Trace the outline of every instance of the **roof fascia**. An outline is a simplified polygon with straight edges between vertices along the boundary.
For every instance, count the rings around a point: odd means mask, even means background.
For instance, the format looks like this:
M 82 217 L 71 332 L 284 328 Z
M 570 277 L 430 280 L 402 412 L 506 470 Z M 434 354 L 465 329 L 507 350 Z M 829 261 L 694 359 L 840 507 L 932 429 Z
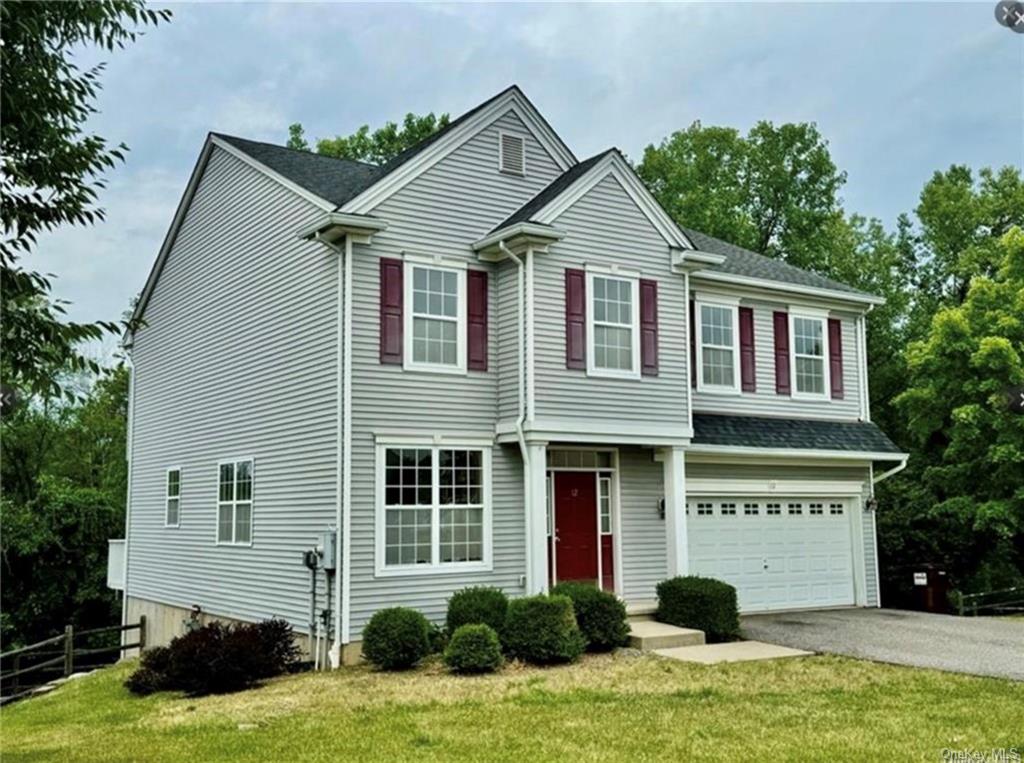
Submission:
M 517 91 L 513 89 L 504 97 L 472 116 L 466 121 L 349 201 L 340 207 L 339 211 L 358 214 L 368 212 L 479 133 L 501 116 L 510 111 L 516 115 L 550 154 L 563 172 L 578 162 L 561 139 L 547 124 L 528 100 Z
M 670 246 L 687 249 L 695 248 L 649 192 L 618 152 L 614 151 L 577 179 L 532 217 L 533 221 L 548 224 L 552 222 L 609 175 L 615 177 L 630 198 L 658 231 Z
M 708 270 L 696 270 L 691 275 L 696 279 L 703 279 L 723 283 L 740 285 L 775 292 L 799 294 L 847 304 L 853 303 L 863 306 L 872 306 L 884 304 L 886 299 L 874 295 L 860 294 L 804 285 Z
M 695 454 L 778 457 L 798 457 L 808 459 L 824 459 L 866 461 L 906 461 L 909 457 L 908 453 L 894 452 L 853 451 L 791 448 L 766 448 L 746 446 L 734 446 L 692 443 L 687 450 Z

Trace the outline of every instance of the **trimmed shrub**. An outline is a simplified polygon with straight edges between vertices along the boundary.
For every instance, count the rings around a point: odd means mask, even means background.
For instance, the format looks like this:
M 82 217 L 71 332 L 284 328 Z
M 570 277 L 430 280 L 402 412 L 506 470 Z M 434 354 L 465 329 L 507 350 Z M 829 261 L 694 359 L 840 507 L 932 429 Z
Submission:
M 448 643 L 448 635 L 445 629 L 433 623 L 429 623 L 428 639 L 430 646 L 430 654 L 439 654 L 443 653 Z
M 510 657 L 537 664 L 547 664 L 573 662 L 584 652 L 585 640 L 578 627 L 571 600 L 566 596 L 549 596 L 540 595 L 511 600 L 501 638 Z
M 708 642 L 730 641 L 739 636 L 739 621 L 736 588 L 722 581 L 694 576 L 672 578 L 661 582 L 657 586 L 658 607 L 656 617 L 659 621 L 678 626 L 702 630 Z
M 458 627 L 452 635 L 443 655 L 444 662 L 454 673 L 467 674 L 489 673 L 497 670 L 502 664 L 503 660 L 499 638 L 494 629 L 485 624 L 467 624 Z
M 291 626 L 283 620 L 271 620 L 258 623 L 240 623 L 229 626 L 216 621 L 173 639 L 168 647 L 155 647 L 144 652 L 140 660 L 140 666 L 124 684 L 131 692 L 142 695 L 165 690 L 178 690 L 192 696 L 231 692 L 250 687 L 259 681 L 294 669 L 298 663 L 299 653 Z
M 486 624 L 499 634 L 504 625 L 508 607 L 508 598 L 500 589 L 489 587 L 469 587 L 456 592 L 449 600 L 448 605 L 446 623 L 448 634 L 453 634 L 460 626 L 468 624 Z
M 401 607 L 394 607 L 378 611 L 373 615 L 363 632 L 363 656 L 372 663 L 383 670 L 401 670 L 411 668 L 430 653 L 429 623 L 422 614 L 412 609 Z
M 607 651 L 623 645 L 628 641 L 629 629 L 625 604 L 612 593 L 601 590 L 590 584 L 569 582 L 556 585 L 552 590 L 551 594 L 568 596 L 572 601 L 577 623 L 587 643 L 587 649 L 591 651 Z

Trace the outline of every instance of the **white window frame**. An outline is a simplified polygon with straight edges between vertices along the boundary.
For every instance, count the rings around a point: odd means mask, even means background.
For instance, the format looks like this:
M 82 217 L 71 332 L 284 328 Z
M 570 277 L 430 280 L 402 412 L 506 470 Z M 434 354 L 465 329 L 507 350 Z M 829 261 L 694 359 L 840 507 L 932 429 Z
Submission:
M 375 471 L 376 494 L 375 503 L 375 577 L 396 577 L 487 572 L 493 571 L 492 534 L 493 513 L 492 490 L 492 441 L 457 440 L 399 437 L 394 439 L 382 438 L 376 442 Z M 390 449 L 415 449 L 432 450 L 431 468 L 432 472 L 431 533 L 431 564 L 386 565 L 386 517 L 385 490 L 386 451 Z M 438 471 L 439 467 L 438 451 L 451 449 L 482 451 L 483 504 L 482 519 L 482 560 L 470 562 L 440 562 L 440 512 Z
M 176 528 L 180 527 L 182 503 L 181 497 L 182 489 L 182 469 L 178 466 L 175 466 L 166 468 L 165 475 L 165 501 L 164 526 L 168 528 Z M 178 476 L 178 493 L 175 497 L 170 495 L 170 474 L 176 472 Z M 177 500 L 177 521 L 172 523 L 168 521 L 169 517 L 169 505 L 171 500 Z
M 739 342 L 738 302 L 730 302 L 722 300 L 699 299 L 695 300 L 694 311 L 696 324 L 694 328 L 696 341 L 697 388 L 698 392 L 717 394 L 737 395 L 741 394 L 741 376 Z M 733 361 L 733 385 L 709 384 L 704 379 L 703 350 L 705 346 L 703 339 L 703 319 L 702 310 L 704 306 L 713 307 L 730 311 L 732 326 L 732 343 L 731 350 Z M 713 349 L 727 349 L 722 345 L 706 345 Z
M 256 497 L 255 476 L 255 462 L 253 457 L 249 456 L 223 459 L 217 462 L 215 477 L 215 520 L 214 525 L 216 546 L 244 547 L 252 547 L 254 538 Z M 237 496 L 230 502 L 220 501 L 220 470 L 222 465 L 231 464 L 235 466 L 235 479 L 237 483 L 237 464 L 248 461 L 249 465 L 251 484 L 251 493 L 248 501 L 238 501 Z M 237 504 L 241 503 L 250 503 L 250 521 L 249 542 L 240 542 L 234 540 L 237 534 Z M 219 512 L 221 503 L 232 503 L 232 541 L 221 540 L 219 530 Z
M 599 269 L 588 267 L 586 273 L 586 331 L 587 343 L 586 352 L 588 376 L 639 380 L 641 376 L 640 361 L 640 327 L 639 278 L 637 274 L 610 269 Z M 600 278 L 623 281 L 630 284 L 631 294 L 631 354 L 632 366 L 631 370 L 603 368 L 596 366 L 594 346 L 595 333 L 594 304 L 595 295 L 594 278 Z M 599 324 L 621 328 L 622 324 L 603 322 Z
M 824 311 L 815 311 L 803 308 L 798 310 L 790 309 L 788 319 L 789 341 L 789 352 L 791 383 L 791 398 L 801 400 L 829 400 L 831 396 L 830 361 L 830 351 L 828 331 L 828 313 Z M 812 320 L 820 323 L 822 331 L 822 347 L 823 391 L 819 393 L 799 391 L 796 358 L 795 322 L 798 318 L 804 320 Z M 798 357 L 813 358 L 817 356 L 801 355 Z
M 520 133 L 507 130 L 498 130 L 498 169 L 499 173 L 516 177 L 525 177 L 527 173 L 527 150 L 528 140 L 526 136 Z M 506 136 L 517 138 L 522 141 L 522 172 L 505 169 L 504 164 L 504 137 Z
M 404 258 L 403 294 L 404 370 L 466 375 L 467 371 L 467 268 L 465 263 L 454 263 L 450 260 L 436 257 L 417 256 L 406 254 Z M 413 313 L 414 300 L 413 295 L 414 274 L 413 269 L 417 267 L 455 273 L 457 284 L 457 314 L 454 320 L 436 316 L 426 316 L 431 319 L 448 320 L 456 324 L 456 365 L 449 365 L 436 363 L 418 362 L 414 360 Z

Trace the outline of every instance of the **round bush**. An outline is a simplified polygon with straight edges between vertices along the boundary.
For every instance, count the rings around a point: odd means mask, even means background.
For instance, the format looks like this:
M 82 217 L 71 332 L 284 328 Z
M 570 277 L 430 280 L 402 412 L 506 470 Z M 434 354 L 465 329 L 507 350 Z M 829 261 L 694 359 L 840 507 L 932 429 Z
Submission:
M 572 601 L 577 623 L 587 643 L 587 649 L 591 651 L 607 651 L 623 645 L 628 641 L 629 629 L 625 604 L 613 594 L 584 583 L 560 583 L 552 589 L 552 594 L 568 596 Z
M 508 598 L 500 589 L 489 587 L 469 587 L 456 592 L 448 601 L 446 624 L 448 633 L 452 635 L 460 626 L 468 624 L 484 624 L 490 626 L 495 632 L 500 633 L 505 621 L 508 605 Z
M 463 674 L 473 674 L 493 672 L 501 666 L 503 661 L 500 641 L 494 629 L 485 624 L 466 624 L 457 628 L 452 635 L 443 655 L 444 662 L 453 672 Z
M 678 626 L 702 630 L 708 642 L 729 641 L 739 637 L 739 622 L 737 596 L 734 586 L 715 579 L 689 576 L 672 578 L 657 584 L 658 607 L 656 617 L 659 621 Z
M 546 596 L 540 595 L 512 600 L 509 604 L 502 637 L 506 650 L 511 657 L 537 664 L 549 664 L 575 661 L 584 651 L 585 641 L 577 624 L 571 600 L 566 596 Z
M 396 607 L 377 611 L 364 629 L 362 651 L 365 658 L 378 667 L 385 670 L 401 670 L 411 668 L 430 653 L 429 623 L 422 614 L 412 609 L 401 607 Z
M 138 667 L 124 682 L 124 686 L 132 693 L 139 696 L 146 696 L 165 689 L 165 679 L 163 675 L 149 668 L 143 667 Z

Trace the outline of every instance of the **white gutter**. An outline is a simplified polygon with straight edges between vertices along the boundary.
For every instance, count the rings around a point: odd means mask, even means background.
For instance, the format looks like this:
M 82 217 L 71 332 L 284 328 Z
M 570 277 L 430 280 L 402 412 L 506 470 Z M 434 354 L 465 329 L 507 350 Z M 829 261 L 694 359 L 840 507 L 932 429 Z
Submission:
M 906 468 L 908 461 L 904 458 L 897 466 L 882 473 L 876 476 L 872 474 L 871 481 L 872 487 L 882 481 L 902 471 Z M 872 497 L 873 495 L 873 488 L 872 490 Z
M 731 284 L 744 285 L 776 291 L 808 295 L 841 302 L 849 302 L 861 304 L 876 305 L 885 303 L 885 299 L 877 296 L 848 292 L 825 288 L 808 286 L 747 276 L 738 275 L 717 271 L 701 270 L 694 273 L 697 278 Z
M 546 240 L 559 240 L 565 237 L 566 232 L 548 225 L 526 222 L 520 222 L 500 229 L 473 243 L 472 247 L 475 252 L 497 245 L 502 252 L 508 254 L 508 249 L 504 244 L 508 239 L 518 236 L 529 236 Z

